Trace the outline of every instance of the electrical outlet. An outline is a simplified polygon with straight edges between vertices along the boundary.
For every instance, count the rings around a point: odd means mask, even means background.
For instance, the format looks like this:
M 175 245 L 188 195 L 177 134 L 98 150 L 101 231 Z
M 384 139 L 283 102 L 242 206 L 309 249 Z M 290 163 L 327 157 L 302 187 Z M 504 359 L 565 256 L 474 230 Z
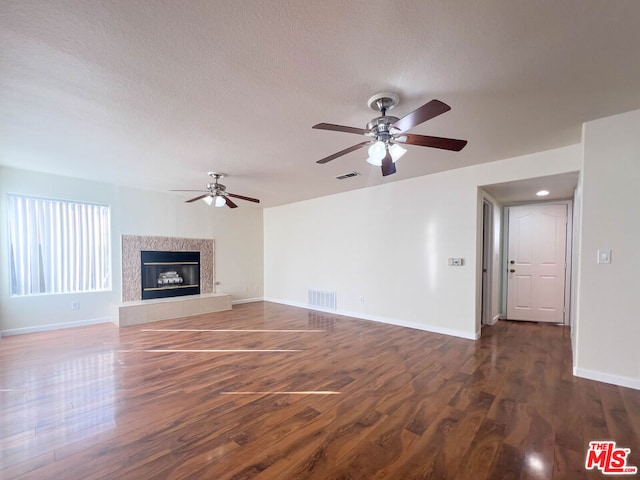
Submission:
M 364 296 L 360 296 L 360 303 L 364 304 L 365 302 L 365 298 Z
M 71 305 L 71 309 L 75 311 L 79 310 L 80 308 L 80 302 L 78 301 L 73 301 Z

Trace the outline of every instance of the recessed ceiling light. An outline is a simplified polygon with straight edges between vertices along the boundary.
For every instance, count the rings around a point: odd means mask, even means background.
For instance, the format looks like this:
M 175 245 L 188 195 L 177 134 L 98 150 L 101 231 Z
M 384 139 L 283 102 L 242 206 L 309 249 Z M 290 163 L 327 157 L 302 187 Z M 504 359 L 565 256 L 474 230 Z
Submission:
M 549 195 L 550 192 L 547 190 L 541 190 L 537 192 L 536 195 L 541 197 Z

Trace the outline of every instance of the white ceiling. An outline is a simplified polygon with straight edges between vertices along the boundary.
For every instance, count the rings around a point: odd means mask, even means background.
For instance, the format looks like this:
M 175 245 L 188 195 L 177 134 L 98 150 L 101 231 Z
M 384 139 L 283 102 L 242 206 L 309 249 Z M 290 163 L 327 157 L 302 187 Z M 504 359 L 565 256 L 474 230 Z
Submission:
M 261 198 L 266 207 L 567 145 L 579 142 L 583 121 L 640 108 L 640 2 L 636 0 L 465 0 L 347 1 L 73 0 L 60 1 L 0 0 L 0 164 L 163 191 L 204 187 L 209 169 L 229 173 L 224 182 L 231 192 Z M 376 115 L 366 106 L 367 98 L 383 90 L 397 93 L 402 101 L 392 113 L 401 117 L 435 97 L 449 104 L 453 110 L 410 131 L 414 133 L 468 139 L 469 145 L 460 153 L 412 146 L 398 165 L 398 173 L 382 179 L 379 168 L 367 165 L 363 149 L 321 166 L 314 161 L 366 139 L 352 134 L 312 130 L 311 125 L 324 122 L 360 127 Z M 339 182 L 334 176 L 354 170 L 363 175 Z

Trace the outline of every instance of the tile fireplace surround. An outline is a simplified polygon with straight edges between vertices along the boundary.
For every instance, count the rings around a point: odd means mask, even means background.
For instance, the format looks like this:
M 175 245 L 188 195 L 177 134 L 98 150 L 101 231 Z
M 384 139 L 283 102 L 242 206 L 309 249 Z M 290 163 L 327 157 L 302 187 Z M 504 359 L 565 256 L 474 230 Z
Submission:
M 199 239 L 171 237 L 122 235 L 122 302 L 140 301 L 142 297 L 141 286 L 141 259 L 140 252 L 144 250 L 155 251 L 200 251 L 200 290 L 202 294 L 213 293 L 214 289 L 214 243 L 212 239 Z
M 122 235 L 122 297 L 123 303 L 119 308 L 119 323 L 121 327 L 180 317 L 200 314 L 231 309 L 231 294 L 214 293 L 214 242 L 210 239 L 197 239 L 170 237 Z M 200 251 L 200 294 L 149 300 L 141 300 L 142 295 L 141 280 L 141 254 L 142 250 L 153 251 Z

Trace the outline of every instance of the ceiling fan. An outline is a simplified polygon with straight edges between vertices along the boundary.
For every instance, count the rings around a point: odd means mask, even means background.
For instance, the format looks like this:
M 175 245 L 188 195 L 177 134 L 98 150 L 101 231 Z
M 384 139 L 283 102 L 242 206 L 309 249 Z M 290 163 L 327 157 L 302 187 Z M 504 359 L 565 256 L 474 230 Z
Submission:
M 226 205 L 231 208 L 235 208 L 239 207 L 229 198 L 231 197 L 260 204 L 260 200 L 253 198 L 231 193 L 226 191 L 226 186 L 219 183 L 219 179 L 224 178 L 226 174 L 215 172 L 208 172 L 208 175 L 214 179 L 214 183 L 207 183 L 206 190 L 170 190 L 176 192 L 204 192 L 204 193 L 186 201 L 185 203 L 191 203 L 196 201 L 202 199 L 209 205 L 214 204 L 216 208 Z
M 396 173 L 395 162 L 407 151 L 400 144 L 406 144 L 436 148 L 455 151 L 459 151 L 467 144 L 465 140 L 428 136 L 406 133 L 406 131 L 451 109 L 448 105 L 438 100 L 432 100 L 400 119 L 393 116 L 387 116 L 386 112 L 396 106 L 399 100 L 397 95 L 390 93 L 380 93 L 370 98 L 367 105 L 375 111 L 381 112 L 381 116 L 370 120 L 364 129 L 325 123 L 319 123 L 311 128 L 358 134 L 368 136 L 371 140 L 357 144 L 317 161 L 318 164 L 324 164 L 346 154 L 369 145 L 368 151 L 369 157 L 367 161 L 373 165 L 382 167 L 382 176 L 390 175 Z

